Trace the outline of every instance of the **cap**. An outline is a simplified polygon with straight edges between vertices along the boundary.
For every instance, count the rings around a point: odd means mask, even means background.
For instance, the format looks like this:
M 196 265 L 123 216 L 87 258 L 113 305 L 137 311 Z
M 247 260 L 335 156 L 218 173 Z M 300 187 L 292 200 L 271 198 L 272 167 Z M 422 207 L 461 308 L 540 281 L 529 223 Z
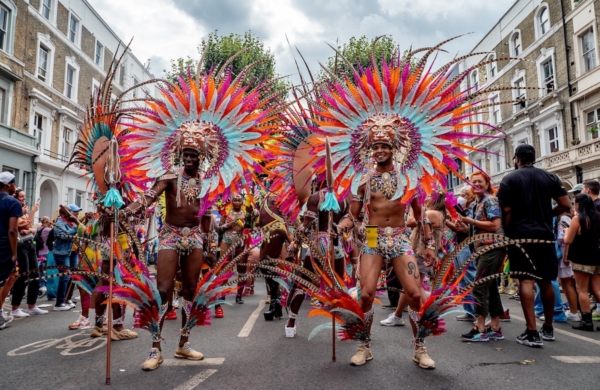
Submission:
M 570 190 L 567 192 L 570 193 L 581 192 L 583 189 L 583 184 L 577 184 Z
M 515 156 L 532 155 L 535 159 L 535 149 L 532 145 L 524 144 L 525 145 L 520 145 L 516 148 L 515 152 Z
M 8 172 L 1 172 L 0 175 L 0 183 L 7 185 L 12 183 L 15 181 L 15 177 L 12 173 Z
M 70 211 L 74 212 L 78 212 L 82 210 L 80 207 L 74 204 L 70 204 L 66 207 L 68 207 Z

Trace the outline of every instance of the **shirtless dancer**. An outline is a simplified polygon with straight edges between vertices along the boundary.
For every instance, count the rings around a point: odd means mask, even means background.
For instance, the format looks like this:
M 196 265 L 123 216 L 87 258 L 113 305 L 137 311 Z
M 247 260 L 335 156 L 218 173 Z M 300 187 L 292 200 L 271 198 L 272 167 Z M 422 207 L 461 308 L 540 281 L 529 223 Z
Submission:
M 420 277 L 419 271 L 406 229 L 405 216 L 406 205 L 397 201 L 390 201 L 396 191 L 397 181 L 394 167 L 391 141 L 384 133 L 380 132 L 373 137 L 371 149 L 376 166 L 371 172 L 371 183 L 363 183 L 358 190 L 358 195 L 353 197 L 350 208 L 351 214 L 343 219 L 340 225 L 346 228 L 351 228 L 357 225 L 357 219 L 364 206 L 364 198 L 370 185 L 370 198 L 367 205 L 368 225 L 377 225 L 377 246 L 372 248 L 365 244 L 360 264 L 361 306 L 366 315 L 369 330 L 373 321 L 373 311 L 372 306 L 376 291 L 377 282 L 385 262 L 391 261 L 395 273 L 402 285 L 412 310 L 418 312 L 421 306 Z M 369 337 L 364 343 L 358 346 L 356 353 L 351 360 L 351 365 L 360 366 L 373 359 Z M 430 369 L 435 368 L 435 363 L 428 355 L 423 343 L 415 342 L 415 353 L 413 359 L 421 368 Z M 421 208 L 415 198 L 411 203 L 416 221 L 421 221 Z M 425 265 L 430 266 L 434 259 L 434 252 L 428 248 L 424 252 Z M 431 238 L 431 228 L 426 223 L 424 226 L 426 239 Z M 416 325 L 411 321 L 414 336 L 416 334 Z
M 173 293 L 176 272 L 179 264 L 182 272 L 182 325 L 179 342 L 174 357 L 192 360 L 203 360 L 203 354 L 191 348 L 189 341 L 190 329 L 185 327 L 201 271 L 203 259 L 203 242 L 200 227 L 202 217 L 198 217 L 200 206 L 199 196 L 201 179 L 199 171 L 201 145 L 191 132 L 183 136 L 181 141 L 183 168 L 181 172 L 170 171 L 158 178 L 152 188 L 145 193 L 139 202 L 135 202 L 124 209 L 133 214 L 143 207 L 147 207 L 154 203 L 163 192 L 166 194 L 166 218 L 159 235 L 158 259 L 156 264 L 157 276 L 157 286 L 162 302 L 159 312 L 161 331 L 169 300 Z M 142 369 L 147 371 L 156 369 L 163 360 L 161 350 L 161 335 L 153 335 L 153 342 L 149 357 L 143 364 Z

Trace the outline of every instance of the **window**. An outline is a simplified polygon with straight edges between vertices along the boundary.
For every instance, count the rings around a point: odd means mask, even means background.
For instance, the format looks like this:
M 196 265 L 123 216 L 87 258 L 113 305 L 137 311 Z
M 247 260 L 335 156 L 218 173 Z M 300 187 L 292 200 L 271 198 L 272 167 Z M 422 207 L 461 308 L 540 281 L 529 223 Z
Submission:
M 471 77 L 471 86 L 475 91 L 478 89 L 478 85 L 479 81 L 478 70 L 477 72 L 476 70 L 472 72 Z
M 581 41 L 583 57 L 584 72 L 588 72 L 596 67 L 596 59 L 594 38 L 594 34 L 593 29 L 591 29 L 581 37 Z
M 492 105 L 490 108 L 490 120 L 493 125 L 498 125 L 501 121 L 500 110 L 499 97 L 498 95 L 494 95 L 494 96 L 490 98 L 490 104 Z
M 586 140 L 590 140 L 598 137 L 598 130 L 600 126 L 600 108 L 586 113 Z
M 32 205 L 33 203 L 33 194 L 34 188 L 33 190 L 32 184 L 33 184 L 31 179 L 32 177 L 31 172 L 24 171 L 23 174 L 23 181 L 22 186 L 26 193 L 26 204 Z
M 500 173 L 502 170 L 502 157 L 498 154 L 493 156 L 494 158 L 493 174 L 494 173 Z
M 63 130 L 63 147 L 62 152 L 63 162 L 67 162 L 71 154 L 72 149 L 74 140 L 73 139 L 73 131 L 66 127 Z
M 50 20 L 52 5 L 52 0 L 43 0 L 42 9 L 42 15 L 48 20 Z
M 490 79 L 495 77 L 497 72 L 497 64 L 495 61 L 495 57 L 496 58 L 494 54 L 492 54 L 488 57 L 488 61 L 494 61 L 489 64 L 488 65 L 488 78 Z
M 48 49 L 42 45 L 39 46 L 38 71 L 38 78 L 43 81 L 46 81 L 47 77 L 49 57 L 49 49 Z
M 525 86 L 525 82 L 524 78 L 520 78 L 514 82 L 514 87 L 516 87 L 515 91 L 514 89 L 516 104 L 515 102 L 516 111 L 518 111 L 526 107 L 526 101 Z
M 7 47 L 7 37 L 9 18 L 9 12 L 5 7 L 1 6 L 0 7 L 0 49 L 6 51 Z
M 485 170 L 483 164 L 483 159 L 480 158 L 476 160 L 475 159 L 474 164 L 473 171 L 480 170 Z
M 69 24 L 69 29 L 68 36 L 70 41 L 77 44 L 79 25 L 79 20 L 72 14 L 71 13 Z
M 69 99 L 73 99 L 74 91 L 75 74 L 76 72 L 74 68 L 68 64 L 67 68 L 66 77 L 66 83 L 65 94 Z
M 461 185 L 461 179 L 457 176 L 451 171 L 450 172 L 446 177 L 447 179 L 447 183 L 446 188 L 447 190 L 451 190 Z M 459 159 L 455 159 L 455 161 L 457 165 L 456 171 L 459 172 L 461 171 L 462 163 Z
M 543 81 L 543 87 L 545 92 L 544 95 L 548 94 L 555 89 L 555 84 L 553 64 L 552 58 L 550 58 L 541 65 L 542 69 Z
M 93 78 L 93 84 L 92 91 L 94 99 L 94 102 L 97 97 L 99 93 L 100 87 L 100 83 L 94 79 Z
M 96 41 L 96 48 L 95 59 L 95 63 L 100 66 L 103 67 L 103 66 L 104 46 L 98 41 Z
M 124 86 L 125 74 L 125 64 L 123 64 L 120 66 L 119 75 L 119 84 L 122 86 Z
M 15 181 L 17 182 L 18 180 L 18 171 L 17 169 L 6 166 L 2 166 L 2 172 L 9 172 L 14 175 L 16 179 Z
M 84 195 L 82 192 L 78 191 L 75 192 L 75 197 L 74 202 L 77 206 L 81 208 L 83 207 L 82 205 L 84 197 Z
M 38 147 L 42 146 L 43 144 L 43 128 L 44 118 L 41 114 L 35 113 L 34 116 L 34 127 L 33 134 L 36 139 L 37 137 L 38 143 Z
M 549 30 L 550 26 L 549 15 L 548 8 L 544 7 L 540 13 L 539 14 L 539 27 L 541 34 L 542 35 L 546 33 Z
M 479 123 L 481 121 L 479 117 L 479 114 L 475 114 L 472 118 L 472 124 L 473 122 L 472 129 L 472 133 L 475 134 L 480 134 L 481 132 L 480 126 L 481 127 Z
M 559 146 L 558 131 L 557 127 L 553 127 L 553 128 L 546 130 L 548 146 L 550 148 L 548 148 L 551 153 L 559 151 Z
M 0 123 L 6 123 L 6 118 L 7 120 L 6 113 L 6 109 L 5 105 L 6 101 L 6 90 L 2 88 L 0 88 Z
M 133 86 L 137 86 L 139 83 L 139 81 L 134 75 L 133 80 Z M 137 99 L 138 94 L 137 92 L 137 88 L 132 90 L 134 91 L 132 92 L 134 100 L 136 97 Z
M 520 55 L 521 53 L 521 40 L 520 33 L 518 32 L 514 34 L 512 38 L 513 54 L 516 57 Z

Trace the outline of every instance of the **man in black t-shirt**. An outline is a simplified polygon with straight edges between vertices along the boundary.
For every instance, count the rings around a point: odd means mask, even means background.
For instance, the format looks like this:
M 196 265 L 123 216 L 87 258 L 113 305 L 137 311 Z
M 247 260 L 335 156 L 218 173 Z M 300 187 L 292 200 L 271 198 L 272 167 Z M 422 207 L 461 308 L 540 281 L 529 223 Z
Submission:
M 0 329 L 4 329 L 8 323 L 12 321 L 13 317 L 3 314 L 2 305 L 16 279 L 16 277 L 6 281 L 13 273 L 17 260 L 17 240 L 18 236 L 17 225 L 18 218 L 22 216 L 23 212 L 21 204 L 13 196 L 16 190 L 15 181 L 15 177 L 12 173 L 6 172 L 1 172 L 0 175 Z
M 503 211 L 503 222 L 505 234 L 512 239 L 523 239 L 527 238 L 554 241 L 553 217 L 560 215 L 570 209 L 571 203 L 560 179 L 555 175 L 533 166 L 535 159 L 535 149 L 530 145 L 520 145 L 515 152 L 515 166 L 516 170 L 503 178 L 497 196 Z M 511 271 L 522 271 L 536 275 L 544 308 L 545 322 L 541 330 L 541 338 L 548 341 L 554 341 L 552 322 L 555 298 L 552 282 L 558 275 L 558 258 L 553 244 L 525 244 L 521 246 L 529 256 L 529 260 L 518 247 L 512 246 L 508 249 Z M 530 276 L 520 276 L 520 298 L 528 329 L 516 339 L 518 343 L 532 347 L 541 347 L 543 343 L 536 327 L 534 307 L 534 289 L 535 281 Z M 557 205 L 553 210 L 552 199 L 556 201 Z
M 583 188 L 582 192 L 590 196 L 594 202 L 594 204 L 598 212 L 600 212 L 600 183 L 596 180 L 589 180 L 583 183 Z

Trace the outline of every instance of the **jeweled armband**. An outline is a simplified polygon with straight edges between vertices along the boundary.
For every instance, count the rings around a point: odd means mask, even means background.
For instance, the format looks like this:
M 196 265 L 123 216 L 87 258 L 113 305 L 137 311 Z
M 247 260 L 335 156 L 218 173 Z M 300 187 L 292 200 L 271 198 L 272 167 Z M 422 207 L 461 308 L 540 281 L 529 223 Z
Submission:
M 306 210 L 304 214 L 305 217 L 314 218 L 312 219 L 317 219 L 318 217 L 318 213 L 308 210 Z
M 357 195 L 352 195 L 351 199 L 352 201 L 361 202 L 361 204 L 364 200 L 364 198 Z

